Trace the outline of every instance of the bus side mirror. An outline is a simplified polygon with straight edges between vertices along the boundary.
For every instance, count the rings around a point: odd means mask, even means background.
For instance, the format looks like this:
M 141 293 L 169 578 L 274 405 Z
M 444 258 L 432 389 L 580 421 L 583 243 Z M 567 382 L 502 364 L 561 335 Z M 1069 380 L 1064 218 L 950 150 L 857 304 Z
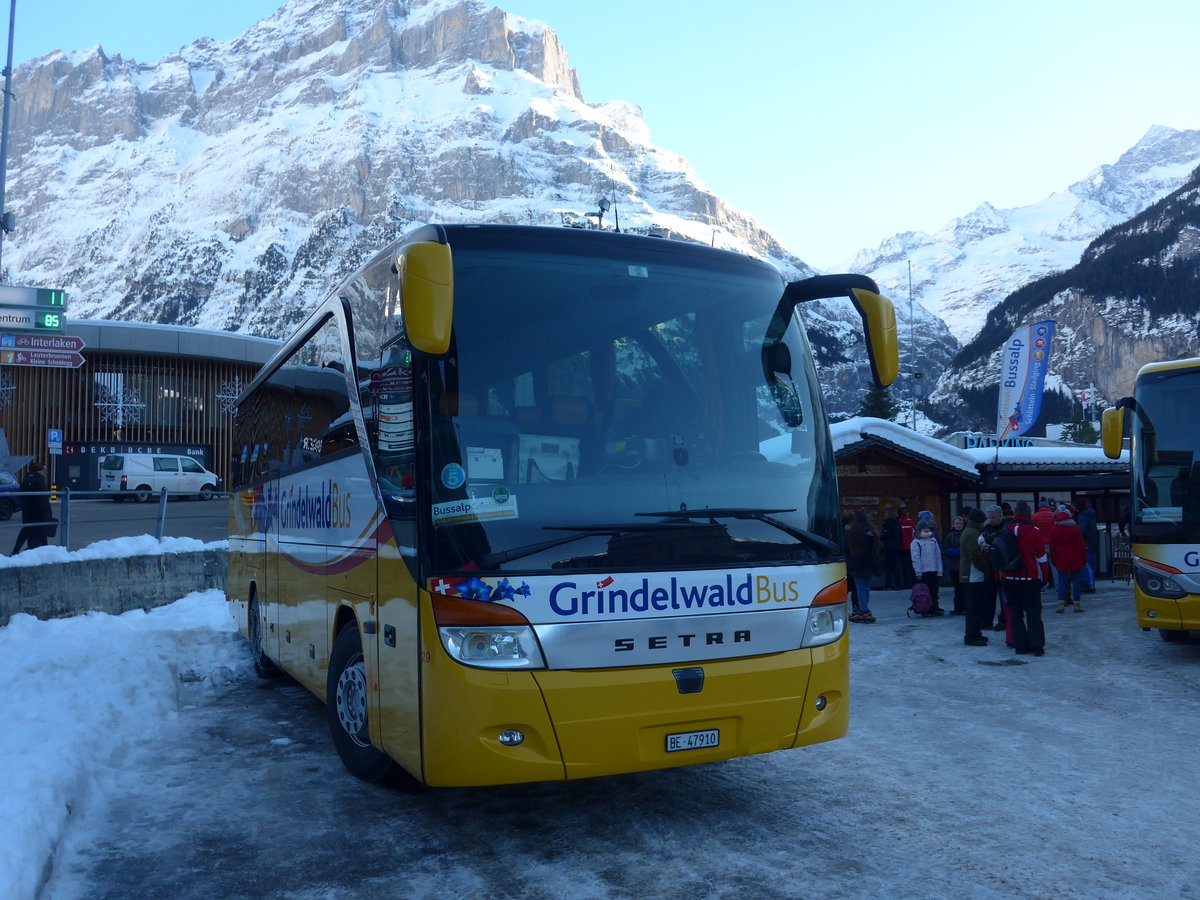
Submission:
M 451 251 L 449 245 L 431 241 L 413 243 L 402 246 L 397 252 L 395 266 L 399 282 L 401 313 L 408 341 L 414 348 L 432 355 L 444 355 L 449 349 L 453 320 L 453 272 Z
M 849 297 L 854 304 L 863 322 L 867 347 L 874 379 L 881 388 L 892 384 L 899 372 L 898 341 L 894 307 L 888 299 L 881 295 L 875 282 L 865 275 L 843 274 L 816 276 L 787 284 L 783 300 L 793 305 L 818 299 L 829 299 L 837 297 Z
M 894 307 L 888 299 L 878 293 L 856 288 L 850 291 L 851 298 L 863 322 L 868 352 L 872 367 L 872 372 L 878 387 L 886 387 L 892 384 L 898 375 L 899 368 L 897 327 Z
M 1101 422 L 1102 444 L 1105 455 L 1111 459 L 1118 459 L 1121 453 L 1124 431 L 1125 405 L 1118 403 L 1120 405 L 1103 410 Z

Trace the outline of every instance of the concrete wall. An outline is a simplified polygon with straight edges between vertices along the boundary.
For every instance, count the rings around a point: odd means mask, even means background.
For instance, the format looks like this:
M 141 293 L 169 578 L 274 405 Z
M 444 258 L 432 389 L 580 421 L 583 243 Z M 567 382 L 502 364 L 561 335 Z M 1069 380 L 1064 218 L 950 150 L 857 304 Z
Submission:
M 7 625 L 12 615 L 25 612 L 40 619 L 67 617 L 90 611 L 118 614 L 134 609 L 146 609 L 168 604 L 194 591 L 225 588 L 227 550 L 207 550 L 195 552 L 78 561 L 56 564 L 0 568 L 0 627 Z

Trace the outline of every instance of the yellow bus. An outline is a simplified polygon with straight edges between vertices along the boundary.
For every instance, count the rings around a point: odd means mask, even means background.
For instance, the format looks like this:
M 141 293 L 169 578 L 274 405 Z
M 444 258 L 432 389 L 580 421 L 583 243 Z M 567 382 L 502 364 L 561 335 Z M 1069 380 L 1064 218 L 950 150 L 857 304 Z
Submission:
M 1145 630 L 1157 629 L 1163 641 L 1185 640 L 1189 631 L 1200 630 L 1200 418 L 1200 358 L 1146 364 L 1138 373 L 1133 398 L 1124 398 L 1103 414 L 1102 432 L 1105 454 L 1116 459 L 1121 451 L 1126 413 L 1130 413 L 1132 496 L 1130 534 L 1135 576 L 1135 592 L 1138 624 Z
M 843 736 L 848 722 L 847 609 L 835 467 L 809 345 L 796 306 L 817 298 L 846 297 L 860 311 L 876 382 L 890 384 L 898 369 L 894 309 L 866 276 L 821 276 L 789 283 L 767 262 L 701 245 L 594 230 L 460 225 L 422 227 L 380 253 L 316 309 L 238 398 L 232 493 L 228 601 L 260 669 L 281 668 L 325 702 L 336 750 L 350 773 L 373 782 L 398 767 L 428 786 L 461 786 L 573 779 L 706 762 L 806 745 Z

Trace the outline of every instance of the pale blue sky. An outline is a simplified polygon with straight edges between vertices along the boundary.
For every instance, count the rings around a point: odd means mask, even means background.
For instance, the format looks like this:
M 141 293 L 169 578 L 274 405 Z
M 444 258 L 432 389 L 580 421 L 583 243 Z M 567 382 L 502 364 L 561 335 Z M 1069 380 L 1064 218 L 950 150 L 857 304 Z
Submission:
M 1116 158 L 1155 124 L 1182 129 L 1200 128 L 1200 70 L 1191 53 L 1200 30 L 1199 0 L 986 0 L 854 0 L 502 0 L 497 5 L 518 16 L 545 21 L 558 33 L 589 101 L 626 100 L 642 107 L 654 143 L 686 157 L 715 192 L 759 219 L 802 259 L 825 269 L 848 261 L 852 254 L 903 230 L 933 231 L 985 201 L 1002 208 L 1035 202 Z M 202 36 L 228 40 L 279 6 L 276 0 L 18 0 L 14 60 L 18 63 L 56 48 L 77 50 L 99 42 L 109 53 L 151 62 Z

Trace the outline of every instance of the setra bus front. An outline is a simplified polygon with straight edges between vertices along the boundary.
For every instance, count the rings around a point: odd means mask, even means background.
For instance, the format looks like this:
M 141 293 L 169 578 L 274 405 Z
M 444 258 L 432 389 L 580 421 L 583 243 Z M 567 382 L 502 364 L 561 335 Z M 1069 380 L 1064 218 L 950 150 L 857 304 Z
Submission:
M 745 256 L 672 241 L 565 229 L 460 226 L 427 229 L 382 257 L 402 279 L 420 267 L 422 284 L 443 287 L 395 291 L 418 312 L 384 348 L 379 371 L 402 372 L 412 394 L 363 398 L 368 419 L 376 407 L 414 425 L 404 450 L 372 434 L 373 463 L 397 539 L 380 561 L 379 628 L 401 636 L 416 626 L 418 667 L 381 647 L 371 679 L 380 686 L 373 740 L 428 785 L 453 786 L 588 777 L 683 765 L 795 747 L 841 737 L 848 723 L 847 611 L 835 466 L 813 360 L 795 305 L 816 297 L 847 296 L 860 307 L 884 382 L 895 376 L 894 316 L 865 277 L 829 277 L 788 284 L 772 266 Z M 411 576 L 419 599 L 405 596 Z M 446 337 L 425 342 L 423 329 Z

